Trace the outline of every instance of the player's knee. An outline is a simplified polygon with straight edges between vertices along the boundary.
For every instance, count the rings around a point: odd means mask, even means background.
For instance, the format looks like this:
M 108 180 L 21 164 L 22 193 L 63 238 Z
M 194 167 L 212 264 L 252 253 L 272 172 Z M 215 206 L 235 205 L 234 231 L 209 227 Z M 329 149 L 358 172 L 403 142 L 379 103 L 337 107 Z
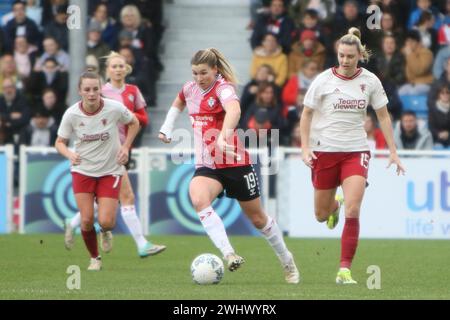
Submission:
M 94 220 L 93 217 L 91 218 L 82 217 L 81 220 L 81 229 L 87 231 L 92 229 L 94 224 Z
M 115 225 L 115 221 L 114 218 L 110 217 L 105 217 L 103 218 L 98 220 L 99 224 L 103 230 L 111 230 L 113 229 Z
M 360 207 L 355 205 L 346 205 L 345 210 L 345 216 L 349 218 L 358 218 L 360 214 Z
M 198 194 L 196 195 L 191 195 L 191 201 L 194 208 L 198 213 L 200 211 L 211 205 L 210 201 L 209 201 L 208 197 Z
M 133 193 L 134 192 L 125 192 L 121 195 L 120 200 L 121 204 L 124 205 L 133 205 L 135 202 L 135 197 Z
M 267 218 L 265 214 L 262 212 L 258 212 L 251 215 L 249 215 L 249 217 L 251 221 L 256 228 L 261 229 L 265 227 L 267 222 Z

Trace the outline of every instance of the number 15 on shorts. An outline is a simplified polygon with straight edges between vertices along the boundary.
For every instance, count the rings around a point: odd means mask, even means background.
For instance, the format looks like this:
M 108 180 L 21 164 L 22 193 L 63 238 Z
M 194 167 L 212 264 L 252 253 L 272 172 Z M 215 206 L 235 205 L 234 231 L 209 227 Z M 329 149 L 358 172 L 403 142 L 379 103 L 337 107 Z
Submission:
M 368 155 L 370 154 L 364 153 L 359 154 L 361 155 L 360 163 L 362 167 L 365 167 L 363 168 L 368 169 L 369 162 L 370 156 Z

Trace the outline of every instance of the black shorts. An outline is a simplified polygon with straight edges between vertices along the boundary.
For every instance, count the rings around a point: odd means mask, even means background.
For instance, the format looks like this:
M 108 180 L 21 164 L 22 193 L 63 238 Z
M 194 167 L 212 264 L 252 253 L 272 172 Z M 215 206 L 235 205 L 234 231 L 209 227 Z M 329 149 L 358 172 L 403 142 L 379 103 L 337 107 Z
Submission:
M 219 169 L 213 169 L 205 167 L 201 167 L 196 170 L 193 177 L 200 176 L 208 177 L 217 180 L 222 184 L 224 191 L 218 196 L 221 197 L 225 194 L 228 198 L 234 198 L 240 201 L 249 201 L 260 197 L 260 190 L 258 177 L 252 165 L 248 165 L 244 166 L 234 167 Z

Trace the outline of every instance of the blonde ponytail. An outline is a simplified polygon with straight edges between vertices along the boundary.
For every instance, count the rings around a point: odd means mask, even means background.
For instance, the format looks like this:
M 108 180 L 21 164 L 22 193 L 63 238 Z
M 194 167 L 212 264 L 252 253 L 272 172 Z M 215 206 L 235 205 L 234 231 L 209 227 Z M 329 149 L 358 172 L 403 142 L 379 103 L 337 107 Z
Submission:
M 340 38 L 339 43 L 339 44 L 354 45 L 357 47 L 358 51 L 362 56 L 362 61 L 364 62 L 368 62 L 370 58 L 371 54 L 371 52 L 367 49 L 365 45 L 362 45 L 361 40 L 361 32 L 358 28 L 354 27 L 351 27 L 348 31 L 348 33 Z

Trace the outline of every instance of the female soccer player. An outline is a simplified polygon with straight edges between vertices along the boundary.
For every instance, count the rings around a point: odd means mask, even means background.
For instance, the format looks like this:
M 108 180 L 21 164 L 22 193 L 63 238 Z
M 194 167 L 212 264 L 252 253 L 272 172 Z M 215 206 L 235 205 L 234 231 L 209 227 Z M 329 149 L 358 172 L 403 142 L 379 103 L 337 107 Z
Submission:
M 132 71 L 131 66 L 127 64 L 124 57 L 115 52 L 111 52 L 106 58 L 106 74 L 109 82 L 102 87 L 102 95 L 106 97 L 120 102 L 126 106 L 138 119 L 141 127 L 147 126 L 148 120 L 147 114 L 145 110 L 146 104 L 141 92 L 137 86 L 131 85 L 125 83 L 125 77 Z M 125 171 L 122 177 L 122 183 L 119 196 L 122 217 L 136 243 L 138 254 L 142 258 L 162 252 L 166 247 L 162 245 L 153 244 L 144 237 L 141 224 L 136 212 L 135 203 L 135 197 L 127 171 Z M 65 244 L 67 249 L 71 249 L 74 242 L 73 231 L 80 225 L 80 213 L 77 213 L 66 226 L 65 235 Z M 106 252 L 112 251 L 112 232 L 100 233 L 102 249 Z M 120 124 L 119 128 L 121 144 L 126 140 L 127 130 L 126 126 Z M 125 166 L 128 171 L 129 168 L 129 161 Z
M 120 102 L 101 98 L 101 81 L 98 74 L 87 72 L 82 74 L 79 81 L 79 90 L 82 100 L 73 105 L 65 112 L 58 130 L 58 137 L 55 144 L 57 151 L 71 161 L 71 167 L 73 188 L 77 205 L 81 213 L 81 233 L 91 258 L 88 270 L 97 271 L 101 269 L 101 260 L 98 250 L 96 232 L 94 228 L 94 200 L 98 202 L 98 220 L 102 230 L 107 231 L 115 227 L 116 213 L 121 182 L 121 177 L 125 172 L 124 165 L 128 162 L 129 152 L 133 141 L 139 129 L 139 123 L 136 117 Z M 120 145 L 118 125 L 126 125 L 128 129 L 126 140 Z M 73 132 L 75 136 L 75 152 L 68 149 L 67 144 Z
M 314 188 L 315 215 L 319 222 L 327 221 L 327 226 L 331 229 L 336 226 L 343 199 L 335 197 L 338 186 L 342 185 L 345 201 L 345 223 L 341 241 L 341 251 L 340 268 L 335 282 L 341 284 L 352 284 L 356 283 L 351 276 L 350 268 L 358 244 L 360 208 L 366 185 L 370 155 L 364 127 L 364 121 L 368 105 L 372 106 L 375 111 L 390 152 L 388 167 L 394 163 L 397 167 L 397 174 L 404 173 L 404 169 L 397 154 L 393 138 L 392 126 L 387 108 L 388 100 L 380 81 L 375 75 L 363 68 L 357 68 L 358 61 L 367 61 L 369 53 L 361 43 L 360 32 L 357 28 L 352 28 L 338 42 L 338 56 L 339 66 L 328 69 L 317 76 L 306 93 L 301 121 L 302 158 L 305 164 L 312 169 L 312 180 Z
M 236 254 L 228 239 L 223 222 L 212 207 L 212 203 L 224 190 L 228 197 L 237 199 L 242 209 L 252 222 L 261 232 L 275 251 L 285 271 L 285 278 L 288 283 L 298 283 L 300 277 L 292 255 L 286 247 L 280 230 L 276 222 L 263 212 L 260 199 L 260 194 L 257 176 L 250 162 L 248 155 L 234 130 L 240 119 L 240 105 L 234 86 L 236 82 L 234 73 L 228 62 L 217 49 L 205 49 L 197 52 L 191 60 L 191 65 L 194 81 L 187 82 L 175 99 L 160 130 L 159 139 L 166 143 L 170 143 L 175 121 L 179 114 L 187 107 L 193 123 L 196 160 L 196 170 L 189 189 L 191 201 L 207 234 L 215 245 L 221 252 L 228 265 L 230 271 L 236 270 L 244 263 L 244 259 Z

